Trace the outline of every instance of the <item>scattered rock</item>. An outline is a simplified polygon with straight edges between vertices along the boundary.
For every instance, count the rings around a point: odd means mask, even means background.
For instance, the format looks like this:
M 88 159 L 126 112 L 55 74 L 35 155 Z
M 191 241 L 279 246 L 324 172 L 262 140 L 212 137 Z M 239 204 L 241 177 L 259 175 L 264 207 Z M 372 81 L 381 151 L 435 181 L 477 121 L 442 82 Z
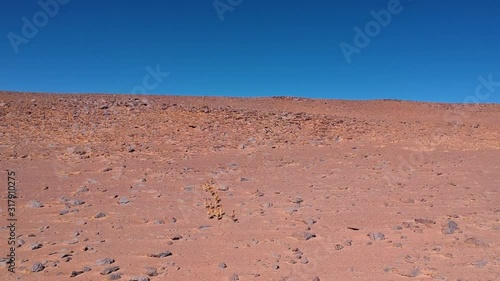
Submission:
M 106 214 L 104 212 L 100 212 L 93 217 L 96 219 L 102 218 L 106 217 Z
M 420 223 L 426 225 L 436 224 L 436 221 L 430 219 L 422 218 L 418 218 L 414 220 L 416 221 L 414 222 Z
M 97 260 L 95 264 L 99 266 L 104 265 L 109 265 L 114 263 L 116 261 L 112 258 L 102 258 L 104 259 Z
M 229 275 L 228 281 L 238 281 L 239 279 L 238 275 L 234 273 L 234 275 L 233 273 L 230 277 Z
M 219 268 L 223 269 L 228 267 L 227 266 L 226 264 L 222 262 L 222 263 L 219 264 Z
M 80 271 L 72 271 L 70 275 L 70 277 L 75 277 L 79 275 L 84 273 L 84 271 L 82 270 L 78 270 Z
M 30 200 L 26 206 L 29 208 L 39 208 L 44 207 L 44 204 L 39 201 L 33 200 L 31 202 Z
M 312 225 L 316 223 L 317 221 L 315 219 L 311 218 L 308 218 L 304 220 L 304 223 L 308 225 Z
M 169 251 L 163 251 L 165 252 L 161 252 L 157 254 L 150 254 L 149 257 L 162 258 L 167 257 L 172 255 L 173 254 Z
M 129 203 L 129 199 L 125 196 L 124 196 L 120 198 L 118 202 L 120 205 L 124 205 Z
M 306 240 L 306 241 L 315 237 L 317 236 L 313 233 L 306 231 L 302 231 L 304 232 L 294 232 L 292 236 L 300 240 Z
M 123 274 L 119 273 L 112 273 L 108 278 L 108 280 L 116 280 L 121 279 L 121 275 Z
M 157 276 L 158 274 L 157 269 L 153 267 L 147 267 L 146 270 L 145 274 L 151 277 Z
M 411 278 L 419 276 L 422 273 L 419 268 L 410 268 L 412 269 L 399 271 L 397 273 L 402 276 L 409 277 Z
M 110 274 L 119 270 L 121 268 L 118 266 L 114 266 L 112 267 L 108 267 L 104 269 L 104 270 L 99 273 L 102 275 L 106 275 Z
M 31 250 L 34 250 L 42 248 L 43 245 L 40 243 L 34 243 L 36 244 L 32 244 L 30 247 Z
M 480 261 L 476 261 L 471 263 L 474 267 L 478 268 L 482 268 L 486 266 L 488 263 L 487 261 L 483 260 L 478 260 Z
M 378 241 L 385 240 L 385 235 L 382 233 L 379 232 L 373 233 L 374 232 L 368 234 L 368 235 L 370 239 L 370 240 L 374 241 Z
M 464 242 L 467 244 L 476 246 L 481 247 L 489 247 L 489 243 L 483 240 L 481 240 L 475 237 L 468 237 L 470 238 L 466 238 Z
M 448 220 L 447 223 L 442 226 L 442 233 L 446 235 L 452 234 L 459 229 L 457 223 L 451 220 Z
M 292 203 L 299 204 L 303 202 L 303 199 L 299 196 L 298 196 L 291 200 Z
M 35 273 L 36 272 L 42 271 L 45 267 L 42 263 L 38 262 L 34 264 L 33 264 L 31 268 L 31 272 Z

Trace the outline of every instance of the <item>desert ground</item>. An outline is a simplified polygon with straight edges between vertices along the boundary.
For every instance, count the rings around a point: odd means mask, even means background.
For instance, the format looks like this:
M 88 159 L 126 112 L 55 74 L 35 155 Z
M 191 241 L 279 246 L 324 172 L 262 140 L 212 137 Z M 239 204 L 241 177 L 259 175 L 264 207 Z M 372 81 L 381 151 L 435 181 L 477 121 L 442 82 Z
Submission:
M 500 280 L 500 104 L 464 105 L 383 100 L 363 101 L 328 100 L 285 97 L 247 98 L 27 93 L 0 92 L 0 201 L 0 280 L 207 280 L 276 281 L 383 280 Z

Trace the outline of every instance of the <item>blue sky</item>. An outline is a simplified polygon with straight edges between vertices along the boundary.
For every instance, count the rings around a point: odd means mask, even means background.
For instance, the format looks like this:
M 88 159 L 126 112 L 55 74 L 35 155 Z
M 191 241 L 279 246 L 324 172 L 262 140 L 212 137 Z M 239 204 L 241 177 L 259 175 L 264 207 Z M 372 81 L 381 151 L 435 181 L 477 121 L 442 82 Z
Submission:
M 246 96 L 266 96 L 281 95 L 341 99 L 378 99 L 382 98 L 446 102 L 474 101 L 500 103 L 500 1 L 368 0 L 329 1 L 325 0 L 215 0 L 169 1 L 162 0 L 122 1 L 100 0 L 20 0 L 1 2 L 0 49 L 0 89 L 21 91 L 85 93 L 120 93 L 143 92 L 156 94 Z M 355 44 L 356 26 L 371 40 L 368 44 Z M 340 46 L 342 42 L 357 49 L 347 60 Z M 50 16 L 38 2 L 50 3 L 48 11 L 55 11 Z M 377 22 L 371 11 L 380 14 L 384 26 Z M 161 73 L 155 78 L 149 74 L 157 68 Z M 371 36 L 366 34 L 367 24 L 371 29 Z M 37 32 L 28 28 L 32 23 Z

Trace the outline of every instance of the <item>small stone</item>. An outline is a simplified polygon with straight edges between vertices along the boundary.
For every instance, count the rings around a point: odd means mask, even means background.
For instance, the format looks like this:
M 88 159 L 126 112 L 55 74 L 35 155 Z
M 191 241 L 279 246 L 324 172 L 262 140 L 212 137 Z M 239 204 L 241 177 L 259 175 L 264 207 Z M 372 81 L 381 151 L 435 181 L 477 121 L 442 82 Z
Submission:
M 124 205 L 129 203 L 129 199 L 126 197 L 124 196 L 120 198 L 118 202 L 120 205 Z
M 398 272 L 399 275 L 412 278 L 415 277 L 416 277 L 423 273 L 417 268 L 413 268 L 406 271 Z
M 92 270 L 91 268 L 86 266 L 86 267 L 83 268 L 83 272 L 88 272 Z
M 163 251 L 165 252 L 161 252 L 157 254 L 150 254 L 149 257 L 161 258 L 170 256 L 173 254 L 169 251 Z
M 174 235 L 171 239 L 175 241 L 182 239 L 184 237 L 181 235 Z
M 28 201 L 27 207 L 30 208 L 39 208 L 44 207 L 44 204 L 39 201 L 33 200 L 29 202 Z
M 303 232 L 297 232 L 293 233 L 293 237 L 294 237 L 300 240 L 306 240 L 306 241 L 315 237 L 317 236 L 313 233 L 306 231 Z
M 40 243 L 34 243 L 36 244 L 32 244 L 30 247 L 31 250 L 34 250 L 42 248 L 43 245 Z
M 414 222 L 420 223 L 426 225 L 436 224 L 436 221 L 430 219 L 422 218 L 418 218 L 414 220 L 416 221 Z
M 106 214 L 104 212 L 100 212 L 93 217 L 97 219 L 106 217 Z
M 488 242 L 481 240 L 475 237 L 470 237 L 466 239 L 464 241 L 466 244 L 473 245 L 480 247 L 489 247 L 489 246 Z
M 488 262 L 484 260 L 478 260 L 480 261 L 476 261 L 471 263 L 474 267 L 478 268 L 482 268 L 486 266 Z
M 277 264 L 273 264 L 272 268 L 275 270 L 277 270 L 281 267 Z
M 308 225 L 312 225 L 316 223 L 317 221 L 315 219 L 311 218 L 308 218 L 304 220 L 304 224 L 305 223 Z
M 145 274 L 149 276 L 153 277 L 158 275 L 157 269 L 153 267 L 148 267 L 146 268 L 146 272 Z
M 71 210 L 67 208 L 64 209 L 58 213 L 61 215 L 65 215 L 69 213 L 70 213 Z
M 79 199 L 75 199 L 71 201 L 73 205 L 77 206 L 85 204 L 85 201 Z
M 346 239 L 343 243 L 343 245 L 348 246 L 352 246 L 353 241 L 349 239 L 347 241 Z
M 316 276 L 311 280 L 314 281 L 320 281 L 320 278 Z
M 284 209 L 286 213 L 290 215 L 298 211 L 298 208 L 294 206 L 295 207 L 287 207 Z
M 233 273 L 230 277 L 229 275 L 228 281 L 238 281 L 239 279 L 238 275 L 234 273 L 234 275 Z
M 336 244 L 335 247 L 336 250 L 340 250 L 344 249 L 344 246 L 340 244 Z
M 102 275 L 106 275 L 110 274 L 119 270 L 121 268 L 118 266 L 114 266 L 112 267 L 108 267 L 104 269 L 104 270 L 99 273 Z
M 161 225 L 165 223 L 164 220 L 158 219 L 153 222 L 155 225 Z
M 301 264 L 307 264 L 308 262 L 308 261 L 307 257 L 302 257 L 300 260 Z
M 21 247 L 22 246 L 26 243 L 25 240 L 24 240 L 20 238 L 20 239 L 17 240 L 17 247 Z
M 457 230 L 459 229 L 457 223 L 451 220 L 450 219 L 447 223 L 442 226 L 442 233 L 446 235 L 452 234 Z
M 114 263 L 116 261 L 112 258 L 104 258 L 96 261 L 96 265 L 100 266 L 103 265 L 109 265 Z
M 292 203 L 299 204 L 303 202 L 303 199 L 299 196 L 298 196 L 291 200 Z
M 187 185 L 189 186 L 186 186 L 182 189 L 186 192 L 191 192 L 196 188 L 192 185 Z
M 226 264 L 222 262 L 222 263 L 219 264 L 219 268 L 223 269 L 228 267 L 227 266 Z
M 33 263 L 31 270 L 31 272 L 35 272 L 33 273 L 37 272 L 42 271 L 45 267 L 42 263 L 38 262 L 34 264 Z
M 369 233 L 368 235 L 370 239 L 370 240 L 374 241 L 378 241 L 385 240 L 385 236 L 384 234 L 379 232 L 375 233 L 371 232 L 373 233 Z
M 79 271 L 72 271 L 70 275 L 70 277 L 75 277 L 79 275 L 84 273 L 85 272 L 81 270 Z
M 219 186 L 218 189 L 220 191 L 227 191 L 230 189 L 225 185 L 221 185 L 223 186 Z
M 121 279 L 121 273 L 115 273 L 111 274 L 108 278 L 108 280 L 116 280 Z

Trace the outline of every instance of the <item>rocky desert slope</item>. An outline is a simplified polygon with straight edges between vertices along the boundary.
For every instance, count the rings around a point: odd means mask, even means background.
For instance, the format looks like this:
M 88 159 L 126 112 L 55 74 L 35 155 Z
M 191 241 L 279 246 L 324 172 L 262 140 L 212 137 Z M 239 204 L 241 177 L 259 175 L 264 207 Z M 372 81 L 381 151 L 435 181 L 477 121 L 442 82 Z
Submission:
M 320 100 L 285 97 L 243 99 L 237 98 L 110 95 L 70 95 L 0 92 L 0 167 L 2 172 L 0 216 L 0 280 L 323 280 L 500 280 L 500 104 L 464 105 L 406 102 L 391 100 L 365 101 Z M 9 181 L 16 181 L 15 216 L 9 208 Z M 15 252 L 15 273 L 9 272 L 13 267 L 8 255 Z M 9 226 L 16 218 L 14 235 Z

